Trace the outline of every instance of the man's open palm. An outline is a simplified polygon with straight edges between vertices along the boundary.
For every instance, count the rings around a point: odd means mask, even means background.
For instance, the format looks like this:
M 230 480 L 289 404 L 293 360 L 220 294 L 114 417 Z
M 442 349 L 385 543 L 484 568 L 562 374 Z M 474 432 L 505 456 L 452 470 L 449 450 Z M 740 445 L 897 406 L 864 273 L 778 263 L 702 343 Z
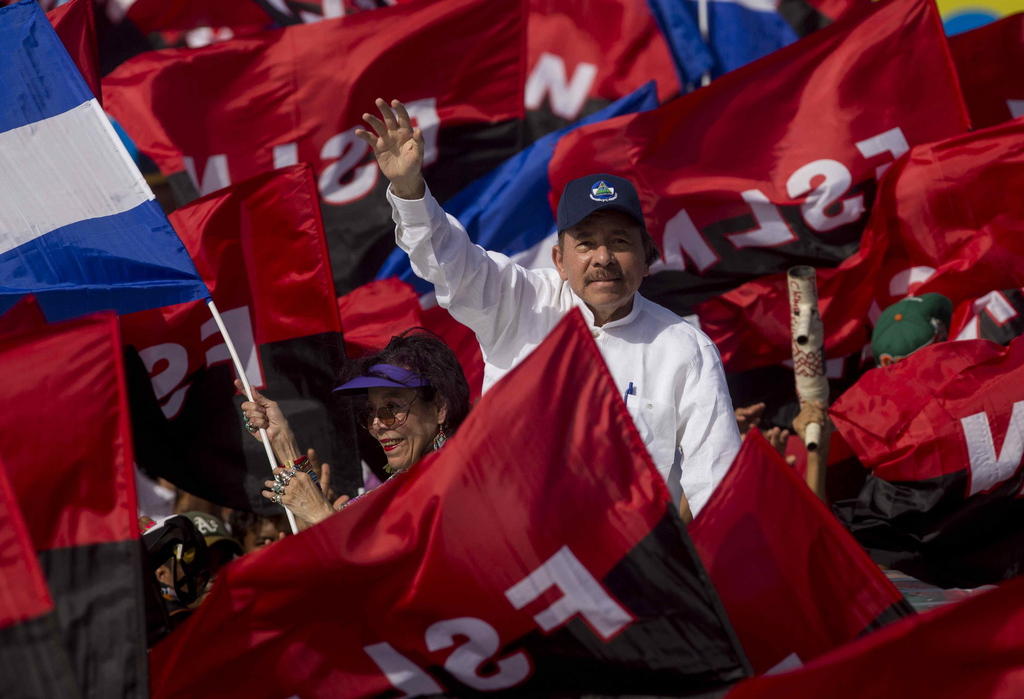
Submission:
M 423 195 L 424 185 L 421 172 L 422 168 L 424 147 L 422 134 L 419 128 L 413 128 L 407 109 L 399 100 L 393 100 L 390 106 L 381 98 L 374 101 L 380 113 L 380 117 L 367 113 L 362 116 L 373 132 L 358 128 L 354 133 L 371 147 L 382 173 L 391 181 L 394 194 L 404 198 L 418 198 Z

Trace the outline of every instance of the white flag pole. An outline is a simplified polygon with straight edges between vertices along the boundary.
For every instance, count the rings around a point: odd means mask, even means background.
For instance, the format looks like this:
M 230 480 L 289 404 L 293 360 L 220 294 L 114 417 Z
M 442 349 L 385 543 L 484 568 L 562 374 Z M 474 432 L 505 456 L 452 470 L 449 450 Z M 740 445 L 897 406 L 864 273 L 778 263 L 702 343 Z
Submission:
M 698 5 L 698 27 L 702 41 L 707 45 L 709 40 L 709 0 L 699 0 Z M 710 71 L 704 73 L 701 77 L 701 86 L 707 86 L 711 81 Z
M 213 318 L 223 338 L 237 373 L 242 383 L 246 395 L 249 401 L 254 401 L 252 391 L 239 357 L 221 316 L 211 297 L 207 304 Z M 269 442 L 269 437 L 265 428 L 260 428 L 259 432 L 271 470 L 271 478 L 273 478 L 273 471 L 278 465 Z M 298 527 L 293 513 L 286 507 L 282 506 L 285 510 L 290 528 L 293 534 L 298 534 Z

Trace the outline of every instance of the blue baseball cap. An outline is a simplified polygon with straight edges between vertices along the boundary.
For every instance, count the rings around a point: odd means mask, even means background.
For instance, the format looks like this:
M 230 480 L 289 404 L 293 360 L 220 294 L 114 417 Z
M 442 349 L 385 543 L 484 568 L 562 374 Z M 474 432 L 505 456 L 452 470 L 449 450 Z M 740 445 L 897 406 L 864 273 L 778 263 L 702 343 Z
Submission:
M 588 216 L 600 210 L 615 210 L 627 214 L 638 222 L 646 236 L 647 234 L 643 212 L 637 192 L 633 184 L 627 179 L 613 175 L 598 173 L 571 180 L 565 187 L 560 198 L 557 211 L 557 230 L 563 231 L 576 225 Z
M 417 388 L 431 385 L 424 377 L 410 370 L 390 364 L 375 364 L 370 367 L 364 375 L 355 378 L 333 389 L 334 392 L 366 392 L 367 388 L 376 387 Z

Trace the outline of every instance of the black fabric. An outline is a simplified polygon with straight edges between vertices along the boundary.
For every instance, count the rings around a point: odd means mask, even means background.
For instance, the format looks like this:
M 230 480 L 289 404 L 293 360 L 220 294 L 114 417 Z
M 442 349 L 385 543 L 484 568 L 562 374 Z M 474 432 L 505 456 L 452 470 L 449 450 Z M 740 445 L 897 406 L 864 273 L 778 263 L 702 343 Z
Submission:
M 143 698 L 148 696 L 148 673 L 144 601 L 142 585 L 143 559 L 141 541 L 134 540 L 78 546 L 38 552 L 39 560 L 55 603 L 55 617 L 82 696 L 95 699 Z M 61 694 L 43 694 L 36 696 L 57 697 Z
M 782 273 L 794 265 L 807 265 L 819 268 L 834 268 L 857 251 L 864 225 L 860 220 L 835 228 L 826 237 L 812 229 L 804 222 L 800 205 L 777 205 L 779 213 L 797 239 L 793 242 L 769 248 L 750 248 L 738 249 L 726 238 L 727 234 L 748 231 L 758 225 L 752 212 L 705 225 L 699 230 L 720 259 L 703 277 L 687 270 L 663 270 L 645 277 L 640 291 L 645 297 L 681 315 L 693 314 L 696 305 L 764 275 Z M 869 211 L 875 198 L 876 186 L 874 179 L 851 186 L 849 193 L 862 195 Z
M 632 614 L 636 620 L 608 642 L 603 641 L 579 618 L 548 634 L 538 630 L 503 649 L 504 654 L 523 648 L 533 661 L 533 672 L 529 680 L 514 691 L 502 692 L 508 696 L 588 696 L 592 693 L 622 696 L 711 696 L 752 673 L 718 596 L 694 550 L 677 512 L 671 506 L 657 526 L 614 567 L 602 581 L 607 591 Z M 461 683 L 439 666 L 428 670 L 448 687 L 462 687 Z M 482 696 L 488 693 L 461 688 L 456 696 Z
M 930 584 L 942 587 L 974 587 L 998 582 L 1024 573 L 1024 498 L 1016 497 L 1024 482 L 1024 468 L 991 493 L 980 493 L 965 500 L 968 473 L 964 471 L 938 478 L 920 481 L 889 482 L 873 475 L 868 476 L 858 498 L 834 503 L 832 508 L 876 562 L 901 571 Z
M 0 682 L 4 699 L 37 699 L 55 697 L 74 699 L 81 696 L 61 638 L 55 615 L 53 612 L 4 628 L 0 628 Z
M 187 379 L 190 383 L 182 409 L 174 420 L 167 420 L 159 408 L 146 370 L 132 347 L 125 355 L 137 463 L 150 477 L 163 477 L 184 490 L 221 505 L 271 516 L 284 512 L 260 495 L 264 482 L 272 477 L 264 447 L 244 431 L 240 408 L 243 396 L 234 396 L 234 369 L 227 363 L 201 369 Z M 362 483 L 359 452 L 351 410 L 331 394 L 345 361 L 339 334 L 326 333 L 259 345 L 260 360 L 267 383 L 263 393 L 278 402 L 295 433 L 301 450 L 313 446 L 322 460 L 331 465 L 333 490 L 353 496 Z

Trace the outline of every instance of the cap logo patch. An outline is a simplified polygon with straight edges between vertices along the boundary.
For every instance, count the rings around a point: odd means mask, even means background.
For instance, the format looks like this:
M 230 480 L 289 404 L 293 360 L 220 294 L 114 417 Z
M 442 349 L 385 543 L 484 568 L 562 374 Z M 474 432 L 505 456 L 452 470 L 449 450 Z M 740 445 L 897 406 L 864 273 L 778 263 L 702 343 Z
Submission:
M 608 185 L 605 181 L 601 180 L 592 185 L 590 194 L 590 198 L 595 201 L 602 202 L 606 202 L 613 201 L 617 198 L 617 194 L 614 188 Z

